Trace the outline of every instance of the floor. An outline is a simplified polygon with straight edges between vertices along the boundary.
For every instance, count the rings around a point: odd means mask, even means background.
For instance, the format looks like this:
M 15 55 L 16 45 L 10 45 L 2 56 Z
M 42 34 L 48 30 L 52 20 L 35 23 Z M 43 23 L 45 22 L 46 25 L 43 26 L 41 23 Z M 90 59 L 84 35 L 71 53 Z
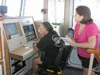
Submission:
M 74 68 L 68 67 L 66 67 L 63 72 L 63 75 L 83 75 L 82 72 L 82 70 Z M 31 70 L 25 75 L 32 75 L 32 70 Z
M 70 67 L 66 67 L 66 68 L 63 72 L 64 74 L 62 75 L 83 75 L 82 72 L 82 70 Z

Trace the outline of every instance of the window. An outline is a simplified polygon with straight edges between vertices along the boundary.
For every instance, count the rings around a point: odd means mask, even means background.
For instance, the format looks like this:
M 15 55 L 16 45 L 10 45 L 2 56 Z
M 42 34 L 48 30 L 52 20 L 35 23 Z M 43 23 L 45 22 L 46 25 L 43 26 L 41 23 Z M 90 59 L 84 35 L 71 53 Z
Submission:
M 100 16 L 100 0 L 74 0 L 74 10 L 75 10 L 77 6 L 82 5 L 88 6 L 90 8 L 92 15 L 92 17 L 94 21 L 97 25 L 100 31 L 100 18 L 99 20 Z M 75 26 L 75 21 L 74 24 Z
M 6 1 L 6 6 L 8 6 L 8 11 L 7 16 L 19 16 L 20 12 L 21 0 L 9 0 L 11 1 L 7 0 Z
M 2 5 L 2 0 L 0 0 L 0 5 Z
M 24 16 L 33 16 L 34 20 L 37 21 L 43 21 L 43 14 L 41 13 L 41 9 L 43 9 L 43 0 L 26 0 L 25 7 L 25 8 Z
M 49 2 L 48 6 L 49 4 L 48 11 L 48 19 L 50 22 L 59 23 L 63 23 L 64 21 L 64 5 L 65 1 L 64 3 L 65 0 L 47 0 L 49 1 L 48 4 Z

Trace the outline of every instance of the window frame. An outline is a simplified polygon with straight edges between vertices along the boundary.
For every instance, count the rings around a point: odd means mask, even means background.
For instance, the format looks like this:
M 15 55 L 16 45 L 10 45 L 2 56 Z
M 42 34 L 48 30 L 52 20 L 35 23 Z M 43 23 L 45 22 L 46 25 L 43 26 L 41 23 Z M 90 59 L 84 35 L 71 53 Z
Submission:
M 18 16 L 21 16 L 23 5 L 23 0 L 20 0 L 20 5 L 19 12 Z M 7 0 L 5 0 L 5 4 L 7 7 Z M 16 17 L 16 16 L 15 15 L 15 17 Z

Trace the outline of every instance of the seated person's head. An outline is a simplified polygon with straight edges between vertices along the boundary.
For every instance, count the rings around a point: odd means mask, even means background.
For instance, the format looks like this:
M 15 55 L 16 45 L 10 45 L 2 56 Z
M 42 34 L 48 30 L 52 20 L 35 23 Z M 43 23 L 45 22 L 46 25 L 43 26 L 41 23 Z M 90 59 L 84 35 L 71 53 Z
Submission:
M 42 22 L 39 28 L 39 32 L 41 35 L 45 35 L 54 30 L 53 29 L 53 28 L 51 24 L 47 22 L 43 22 L 43 24 Z

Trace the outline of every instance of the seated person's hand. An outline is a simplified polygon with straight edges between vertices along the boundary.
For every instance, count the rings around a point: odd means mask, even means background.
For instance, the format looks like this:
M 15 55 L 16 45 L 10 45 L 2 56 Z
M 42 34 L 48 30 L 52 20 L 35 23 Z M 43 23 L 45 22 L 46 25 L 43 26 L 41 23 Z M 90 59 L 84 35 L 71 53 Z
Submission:
M 39 50 L 37 47 L 37 45 L 39 41 L 40 40 L 36 38 L 34 41 L 33 46 L 34 51 L 38 52 Z
M 33 47 L 34 51 L 38 52 L 40 50 L 37 48 L 37 44 L 33 44 Z
M 34 39 L 35 42 L 37 43 L 41 40 L 38 38 Z

